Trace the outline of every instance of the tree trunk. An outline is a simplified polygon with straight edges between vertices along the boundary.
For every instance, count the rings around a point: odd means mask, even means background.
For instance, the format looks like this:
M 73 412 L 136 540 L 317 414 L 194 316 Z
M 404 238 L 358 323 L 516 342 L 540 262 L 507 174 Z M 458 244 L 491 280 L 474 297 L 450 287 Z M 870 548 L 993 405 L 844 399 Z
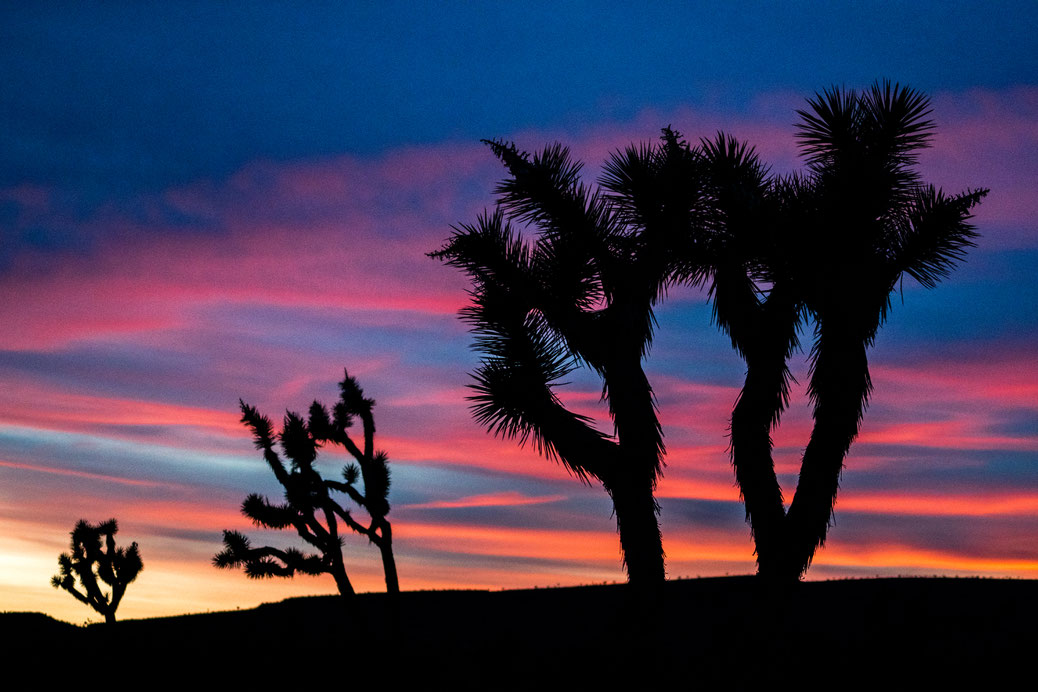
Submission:
M 390 524 L 383 516 L 380 520 L 381 526 L 378 544 L 382 557 L 386 587 L 386 597 L 387 601 L 386 616 L 388 620 L 388 630 L 394 638 L 399 636 L 401 627 L 400 602 L 400 591 L 395 560 L 392 549 L 392 532 Z
M 730 432 L 730 455 L 755 544 L 759 575 L 767 579 L 779 579 L 783 562 L 785 510 L 781 488 L 774 470 L 771 430 L 778 422 L 788 400 L 788 380 L 787 359 L 796 346 L 800 304 L 788 281 L 776 280 L 765 302 L 759 303 L 758 288 L 748 275 L 742 262 L 721 264 L 715 271 L 714 294 L 715 319 L 730 335 L 734 347 L 742 353 L 747 367 L 744 385 L 732 413 Z
M 355 595 L 354 589 L 346 573 L 344 565 L 340 557 L 339 561 L 334 561 L 330 571 L 336 583 L 340 595 L 347 601 L 351 600 Z
M 619 452 L 615 465 L 602 481 L 613 500 L 623 559 L 631 585 L 646 593 L 660 590 L 665 580 L 664 555 L 658 521 L 659 507 L 654 498 L 655 485 L 661 470 L 663 449 L 662 433 L 656 416 L 652 389 L 640 365 L 640 342 L 631 339 L 611 344 L 615 352 L 604 369 L 610 411 L 616 430 Z
M 661 589 L 665 579 L 665 567 L 662 540 L 658 522 L 658 506 L 654 499 L 652 479 L 641 469 L 621 471 L 621 474 L 606 486 L 613 500 L 624 564 L 627 570 L 629 583 L 639 591 L 652 592 Z
M 786 578 L 798 579 L 810 565 L 817 548 L 824 544 L 831 521 L 844 459 L 858 432 L 871 387 L 865 342 L 846 329 L 824 331 L 826 326 L 823 322 L 820 332 L 817 354 L 811 381 L 811 393 L 815 400 L 813 429 L 810 441 L 804 453 L 797 489 L 786 518 L 786 563 L 784 570 Z
M 383 518 L 381 521 L 381 539 L 378 545 L 380 550 L 384 569 L 384 573 L 387 593 L 391 595 L 399 594 L 399 584 L 395 560 L 392 549 L 392 533 L 390 523 Z
M 760 363 L 747 356 L 747 372 L 744 387 L 733 411 L 731 422 L 731 458 L 755 544 L 759 574 L 766 579 L 780 579 L 784 548 L 783 539 L 785 512 L 781 488 L 775 473 L 772 452 L 771 425 L 781 411 L 783 404 L 785 361 Z
M 107 625 L 115 625 L 116 621 L 114 609 L 108 609 L 104 611 L 105 621 Z

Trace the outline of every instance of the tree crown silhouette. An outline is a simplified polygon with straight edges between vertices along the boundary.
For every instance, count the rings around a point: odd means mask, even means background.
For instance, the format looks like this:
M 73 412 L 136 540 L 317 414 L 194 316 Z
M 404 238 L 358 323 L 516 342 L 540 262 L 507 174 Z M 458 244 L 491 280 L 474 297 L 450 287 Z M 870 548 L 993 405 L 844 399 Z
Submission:
M 115 624 L 115 613 L 125 593 L 127 586 L 135 580 L 143 568 L 137 542 L 133 542 L 128 548 L 117 548 L 114 537 L 118 530 L 117 521 L 112 519 L 93 525 L 81 518 L 71 533 L 70 552 L 59 555 L 59 573 L 52 577 L 51 583 L 53 587 L 65 590 L 78 600 L 104 616 L 107 624 Z M 110 588 L 111 592 L 103 592 L 102 583 Z
M 214 565 L 221 568 L 242 567 L 249 578 L 292 577 L 297 573 L 315 575 L 328 573 L 333 577 L 341 595 L 348 598 L 355 593 L 345 568 L 340 524 L 367 538 L 380 549 L 388 592 L 395 595 L 400 590 L 392 548 L 392 530 L 388 520 L 390 477 L 387 453 L 374 448 L 375 425 L 372 412 L 375 402 L 365 396 L 357 381 L 346 373 L 340 385 L 340 398 L 330 412 L 316 400 L 311 406 L 308 421 L 292 411 L 286 413 L 282 430 L 275 433 L 271 420 L 244 402 L 240 402 L 243 423 L 252 431 L 255 444 L 284 490 L 285 503 L 277 504 L 258 494 L 249 494 L 240 509 L 258 528 L 293 529 L 317 552 L 305 552 L 296 548 L 253 547 L 250 540 L 241 532 L 225 530 L 223 534 L 224 550 L 213 556 Z M 342 480 L 324 479 L 315 466 L 320 448 L 328 443 L 342 447 L 356 460 L 342 467 Z M 370 519 L 366 524 L 337 498 L 336 494 L 344 495 L 356 505 L 366 511 Z M 362 425 L 362 441 L 356 441 L 347 433 L 358 418 Z M 274 447 L 278 442 L 288 465 Z

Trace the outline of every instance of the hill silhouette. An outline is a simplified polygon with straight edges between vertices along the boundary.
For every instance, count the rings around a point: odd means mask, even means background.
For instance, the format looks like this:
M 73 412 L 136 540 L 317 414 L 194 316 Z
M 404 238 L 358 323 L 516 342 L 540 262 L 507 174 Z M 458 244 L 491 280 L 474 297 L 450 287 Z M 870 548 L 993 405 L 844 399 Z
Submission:
M 629 586 L 621 584 L 506 591 L 413 591 L 400 594 L 401 628 L 395 635 L 388 624 L 386 594 L 360 594 L 351 607 L 335 596 L 293 598 L 245 610 L 123 621 L 107 632 L 102 624 L 77 627 L 34 613 L 0 614 L 0 636 L 13 659 L 24 665 L 45 665 L 59 655 L 64 665 L 86 665 L 117 652 L 121 665 L 181 674 L 193 669 L 202 674 L 236 661 L 257 676 L 287 674 L 285 664 L 339 661 L 332 669 L 375 668 L 391 690 L 403 685 L 443 683 L 462 689 L 513 688 L 536 684 L 553 689 L 640 680 L 685 689 L 710 681 L 732 690 L 793 676 L 838 680 L 837 690 L 896 679 L 895 688 L 938 681 L 992 680 L 1031 661 L 1038 618 L 1038 581 L 965 578 L 885 578 L 802 583 L 777 589 L 749 576 L 668 581 L 658 616 L 647 622 L 632 613 Z M 337 674 L 318 666 L 305 675 L 321 678 Z

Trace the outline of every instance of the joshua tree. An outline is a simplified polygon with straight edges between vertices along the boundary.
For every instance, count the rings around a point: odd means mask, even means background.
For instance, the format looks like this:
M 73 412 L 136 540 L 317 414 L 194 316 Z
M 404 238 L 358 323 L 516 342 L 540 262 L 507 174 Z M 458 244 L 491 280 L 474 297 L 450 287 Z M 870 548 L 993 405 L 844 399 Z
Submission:
M 285 490 L 285 504 L 274 504 L 258 494 L 250 494 L 242 504 L 242 513 L 260 527 L 279 529 L 294 528 L 304 541 L 317 549 L 319 554 L 271 547 L 253 547 L 247 537 L 237 531 L 224 531 L 225 549 L 213 557 L 214 566 L 224 568 L 241 566 L 250 578 L 290 577 L 296 574 L 331 574 L 342 596 L 347 599 L 355 593 L 345 569 L 339 523 L 365 536 L 381 550 L 387 592 L 395 595 L 400 591 L 393 554 L 388 497 L 390 478 L 386 453 L 374 449 L 373 400 L 366 398 L 356 380 L 346 374 L 340 385 L 341 397 L 330 412 L 316 400 L 311 406 L 308 421 L 290 411 L 285 414 L 283 430 L 275 434 L 271 420 L 241 401 L 242 421 L 253 432 L 255 444 Z M 341 445 L 357 461 L 343 467 L 343 481 L 323 479 L 315 467 L 319 448 L 326 443 Z M 370 520 L 366 526 L 332 496 L 333 491 L 342 493 L 369 514 Z M 347 433 L 356 416 L 362 422 L 363 440 L 359 445 Z M 290 463 L 289 468 L 275 449 L 276 438 Z M 363 493 L 357 487 L 357 481 L 363 482 Z
M 51 579 L 52 586 L 66 590 L 76 598 L 104 616 L 107 624 L 115 624 L 115 614 L 128 584 L 134 581 L 143 567 L 137 543 L 133 542 L 129 548 L 116 548 L 114 537 L 118 530 L 116 519 L 111 519 L 94 526 L 83 520 L 78 521 L 71 534 L 71 552 L 61 554 L 58 559 L 60 572 Z M 103 592 L 98 580 L 111 587 L 111 594 Z M 76 588 L 77 579 L 83 591 Z
M 803 306 L 784 256 L 783 238 L 800 213 L 797 179 L 783 181 L 770 177 L 752 149 L 721 133 L 712 141 L 703 140 L 698 152 L 702 158 L 709 195 L 709 280 L 714 320 L 746 362 L 745 382 L 732 412 L 730 430 L 730 454 L 755 543 L 759 572 L 766 577 L 778 573 L 783 563 L 784 548 L 783 535 L 784 505 L 772 458 L 771 429 L 777 425 L 788 401 L 790 376 L 787 360 L 799 347 L 798 334 Z
M 567 149 L 555 144 L 534 157 L 502 142 L 486 142 L 511 174 L 497 189 L 501 207 L 472 226 L 462 225 L 434 257 L 466 271 L 474 283 L 472 304 L 461 315 L 476 331 L 476 348 L 485 356 L 474 376 L 473 412 L 476 419 L 494 433 L 524 443 L 531 438 L 542 455 L 560 461 L 583 482 L 598 479 L 613 500 L 624 563 L 631 584 L 651 588 L 663 583 L 665 568 L 654 490 L 663 465 L 664 446 L 652 389 L 641 365 L 653 339 L 653 307 L 664 290 L 686 229 L 679 223 L 646 223 L 642 215 L 677 214 L 680 208 L 657 209 L 649 200 L 642 208 L 626 207 L 579 182 L 580 164 L 572 162 Z M 562 378 L 581 365 L 599 375 L 614 428 L 612 436 L 596 429 L 589 419 L 564 408 L 555 391 Z M 537 241 L 529 246 L 504 218 L 538 228 Z M 638 149 L 614 156 L 610 170 L 622 178 L 626 161 L 638 163 Z M 663 180 L 658 168 L 668 162 L 661 158 L 647 162 L 657 179 Z
M 977 234 L 969 221 L 972 209 L 987 193 L 986 188 L 949 196 L 930 185 L 924 185 L 914 167 L 919 150 L 927 146 L 933 131 L 928 98 L 914 90 L 885 82 L 862 93 L 834 89 L 809 100 L 810 111 L 800 111 L 799 137 L 808 165 L 807 183 L 802 189 L 810 217 L 795 233 L 788 258 L 803 299 L 815 320 L 815 341 L 811 354 L 809 393 L 813 403 L 814 429 L 804 454 L 798 486 L 786 518 L 787 559 L 786 575 L 795 579 L 809 566 L 817 547 L 824 543 L 833 511 L 843 459 L 858 432 L 872 387 L 866 354 L 890 308 L 890 297 L 905 274 L 931 289 L 961 261 Z
M 781 252 L 782 227 L 795 220 L 796 200 L 794 183 L 780 183 L 771 177 L 752 149 L 723 134 L 692 147 L 670 128 L 665 128 L 660 143 L 652 147 L 631 148 L 608 163 L 603 183 L 616 209 L 643 226 L 679 240 L 667 280 L 707 286 L 712 300 L 714 321 L 728 336 L 747 364 L 746 380 L 731 419 L 731 456 L 753 531 L 761 573 L 776 571 L 782 556 L 783 499 L 771 459 L 771 427 L 777 423 L 787 401 L 789 388 L 788 356 L 798 347 L 797 332 L 802 306 L 794 291 Z
M 715 321 L 747 362 L 746 378 L 731 420 L 731 456 L 755 541 L 761 576 L 796 580 L 808 566 L 816 548 L 824 542 L 835 500 L 842 461 L 858 431 L 871 387 L 865 354 L 889 308 L 889 297 L 904 273 L 932 288 L 964 255 L 975 234 L 967 221 L 986 189 L 950 197 L 921 183 L 912 165 L 932 130 L 926 98 L 909 89 L 883 84 L 863 94 L 828 92 L 809 102 L 813 113 L 801 112 L 800 137 L 810 166 L 807 175 L 769 176 L 752 149 L 723 134 L 692 149 L 667 129 L 660 150 L 686 162 L 668 169 L 678 180 L 659 187 L 668 197 L 656 206 L 685 208 L 687 198 L 675 196 L 681 184 L 706 191 L 701 211 L 688 226 L 688 248 L 699 270 L 684 278 L 709 283 Z M 807 311 L 816 323 L 809 392 L 814 403 L 815 428 L 806 451 L 797 490 L 787 516 L 772 460 L 770 435 L 789 399 L 788 359 L 798 347 L 798 330 Z M 645 184 L 629 195 L 629 205 L 648 197 Z

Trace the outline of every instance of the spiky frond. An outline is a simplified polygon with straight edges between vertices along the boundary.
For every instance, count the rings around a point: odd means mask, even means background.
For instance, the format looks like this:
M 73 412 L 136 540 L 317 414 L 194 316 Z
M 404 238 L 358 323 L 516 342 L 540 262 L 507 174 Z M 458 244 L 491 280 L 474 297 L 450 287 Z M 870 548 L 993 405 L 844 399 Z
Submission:
M 288 578 L 294 576 L 295 570 L 292 569 L 279 562 L 272 557 L 265 556 L 247 560 L 242 562 L 243 570 L 247 577 L 253 579 L 262 579 L 276 577 Z
M 677 132 L 665 127 L 659 144 L 632 146 L 613 154 L 604 167 L 599 183 L 608 193 L 606 198 L 617 219 L 630 237 L 622 256 L 627 263 L 629 273 L 636 276 L 634 283 L 642 285 L 654 302 L 662 297 L 670 284 L 677 282 L 698 284 L 706 275 L 701 246 L 705 239 L 701 232 L 706 228 L 702 216 L 705 182 L 701 151 L 690 148 Z
M 462 269 L 472 278 L 477 291 L 486 286 L 502 286 L 517 294 L 536 292 L 536 287 L 531 284 L 529 250 L 518 233 L 505 219 L 502 211 L 499 207 L 492 213 L 485 212 L 479 216 L 475 225 L 462 224 L 453 228 L 454 232 L 442 249 L 429 253 L 430 257 L 443 260 L 450 266 Z
M 241 512 L 257 526 L 262 528 L 281 529 L 292 527 L 299 517 L 299 511 L 289 504 L 273 504 L 266 498 L 258 494 L 249 494 L 241 506 Z
M 496 191 L 503 209 L 520 222 L 536 224 L 540 233 L 534 252 L 534 265 L 541 269 L 540 276 L 552 285 L 547 295 L 555 298 L 560 305 L 592 307 L 604 292 L 611 295 L 620 267 L 615 264 L 611 251 L 621 239 L 622 233 L 605 200 L 578 181 L 581 164 L 571 161 L 568 149 L 557 144 L 548 146 L 539 154 L 531 158 L 510 145 L 498 142 L 487 142 L 508 168 L 512 176 L 500 184 Z
M 569 149 L 557 143 L 547 147 L 540 153 L 531 158 L 529 154 L 519 151 L 515 144 L 494 140 L 483 140 L 508 169 L 511 176 L 499 184 L 495 191 L 507 212 L 523 223 L 535 223 L 549 227 L 559 227 L 562 218 L 573 213 L 575 202 L 583 208 L 587 192 L 579 181 L 582 164 L 571 160 Z
M 345 402 L 339 401 L 332 407 L 333 417 L 333 425 L 336 430 L 346 430 L 352 427 L 353 423 L 353 413 Z
M 610 193 L 607 198 L 620 215 L 620 221 L 626 225 L 643 228 L 653 224 L 658 216 L 664 195 L 659 186 L 661 157 L 655 146 L 645 143 L 641 143 L 613 153 L 603 167 L 603 171 L 598 184 Z
M 223 542 L 226 548 L 214 556 L 212 560 L 215 567 L 222 568 L 232 568 L 240 566 L 246 558 L 251 548 L 251 544 L 248 537 L 236 531 L 223 530 Z
M 123 584 L 128 584 L 134 581 L 143 569 L 143 564 L 140 554 L 137 542 L 133 542 L 128 548 L 119 550 L 117 565 L 117 580 Z
M 857 149 L 862 115 L 859 105 L 858 95 L 855 91 L 832 87 L 808 99 L 809 110 L 796 110 L 802 121 L 795 125 L 802 153 L 811 167 L 818 167 L 831 163 L 839 152 L 847 152 Z
M 919 91 L 886 80 L 874 84 L 859 97 L 859 108 L 864 112 L 861 119 L 863 129 L 862 138 L 874 156 L 885 158 L 899 166 L 911 166 L 916 162 L 919 150 L 929 147 L 935 128 L 934 122 L 928 117 L 931 113 L 929 98 Z
M 713 190 L 715 195 L 724 195 L 733 200 L 724 206 L 733 206 L 740 198 L 756 204 L 766 186 L 770 169 L 761 160 L 754 147 L 745 142 L 741 142 L 733 136 L 719 131 L 713 139 L 701 139 L 702 158 L 708 175 L 709 187 Z
M 253 433 L 255 446 L 259 449 L 263 450 L 272 448 L 274 443 L 273 434 L 273 424 L 269 418 L 260 414 L 257 409 L 246 404 L 243 400 L 239 399 L 239 402 L 242 413 L 241 422 L 247 426 Z
M 367 466 L 364 476 L 365 496 L 368 501 L 372 501 L 376 499 L 385 501 L 388 497 L 391 481 L 391 476 L 386 452 L 380 450 L 376 452 L 371 461 Z
M 289 548 L 284 551 L 285 562 L 286 566 L 294 572 L 315 576 L 325 573 L 329 571 L 328 566 L 325 559 L 318 555 L 310 553 L 305 553 L 297 549 Z
M 374 400 L 364 396 L 363 390 L 356 379 L 348 374 L 344 369 L 344 379 L 339 382 L 339 386 L 341 398 L 341 402 L 346 405 L 350 412 L 357 415 L 370 411 L 375 404 Z
M 316 459 L 318 447 L 305 422 L 298 414 L 288 411 L 285 416 L 282 432 L 278 436 L 285 454 L 292 462 L 293 468 L 302 469 L 309 469 Z
M 359 477 L 360 471 L 359 467 L 353 463 L 348 463 L 343 468 L 343 477 L 346 484 L 350 485 L 354 485 L 357 481 Z
M 330 439 L 334 433 L 331 420 L 328 411 L 321 403 L 314 401 L 309 408 L 308 429 L 315 440 L 322 441 L 326 441 Z
M 895 273 L 906 273 L 927 288 L 933 288 L 939 281 L 947 276 L 956 264 L 964 260 L 966 249 L 975 246 L 974 240 L 977 236 L 974 226 L 969 223 L 973 209 L 989 191 L 984 188 L 949 197 L 932 185 L 919 190 L 908 213 L 908 222 L 891 254 Z

